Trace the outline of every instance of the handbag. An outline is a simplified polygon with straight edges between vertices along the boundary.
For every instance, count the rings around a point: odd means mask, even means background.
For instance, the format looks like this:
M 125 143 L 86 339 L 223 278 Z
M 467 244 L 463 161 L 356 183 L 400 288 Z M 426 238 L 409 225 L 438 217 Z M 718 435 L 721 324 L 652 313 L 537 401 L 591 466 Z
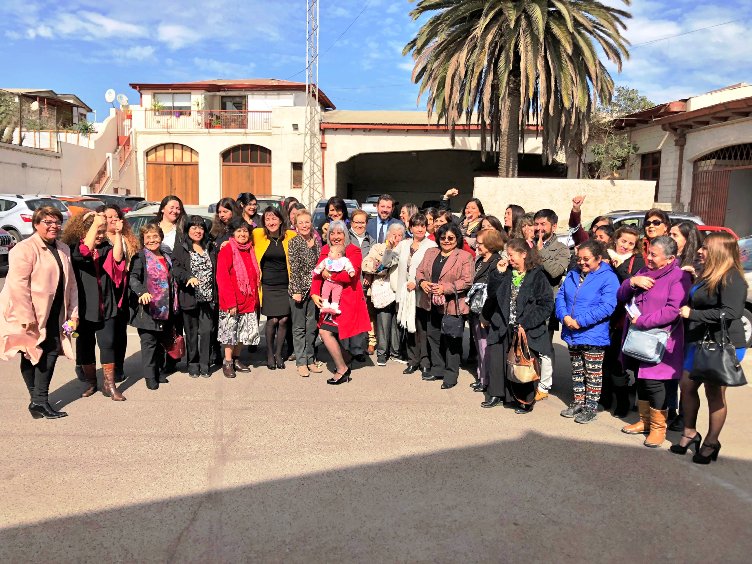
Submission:
M 743 386 L 747 383 L 741 364 L 737 358 L 735 348 L 730 341 L 725 321 L 725 311 L 721 316 L 721 343 L 712 340 L 708 327 L 702 340 L 697 346 L 692 369 L 689 377 L 694 381 L 732 387 Z
M 166 353 L 169 357 L 177 361 L 181 359 L 185 353 L 185 349 L 186 351 L 184 336 L 176 334 L 174 327 L 171 333 L 171 338 L 162 343 Z
M 444 307 L 444 314 L 442 318 L 441 329 L 442 334 L 452 338 L 462 338 L 464 331 L 464 319 L 462 315 L 451 315 L 445 312 L 448 310 L 445 302 Z M 459 304 L 457 292 L 455 290 L 454 294 L 457 311 L 459 311 Z
M 541 371 L 539 362 L 536 356 L 532 354 L 529 348 L 526 333 L 523 327 L 518 325 L 516 331 L 512 336 L 512 343 L 507 355 L 507 362 L 509 366 L 509 377 L 511 381 L 522 384 L 534 382 L 540 380 Z
M 467 301 L 471 312 L 480 315 L 487 298 L 487 283 L 479 282 L 477 283 L 473 283 L 467 294 Z
M 660 328 L 646 329 L 640 329 L 630 325 L 624 342 L 622 346 L 622 353 L 642 362 L 652 364 L 656 364 L 660 363 L 666 351 L 666 346 L 670 332 Z
M 392 289 L 389 277 L 376 277 L 371 284 L 371 299 L 373 306 L 377 309 L 382 309 L 387 307 L 396 301 L 396 294 Z

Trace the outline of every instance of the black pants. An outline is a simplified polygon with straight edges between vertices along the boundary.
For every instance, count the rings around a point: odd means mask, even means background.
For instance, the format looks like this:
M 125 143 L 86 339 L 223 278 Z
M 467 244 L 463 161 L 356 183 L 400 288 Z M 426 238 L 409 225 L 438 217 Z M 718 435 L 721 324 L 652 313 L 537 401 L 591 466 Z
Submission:
M 428 370 L 430 366 L 426 331 L 427 331 L 428 312 L 420 308 L 416 308 L 416 333 L 410 333 L 406 331 L 407 351 L 407 356 L 408 364 L 412 366 L 419 366 L 424 370 Z
M 127 331 L 129 320 L 129 311 L 127 307 L 123 307 L 118 310 L 117 316 L 115 318 L 115 341 L 114 348 L 115 362 L 117 369 L 121 370 L 123 369 L 127 346 Z
M 140 338 L 143 374 L 145 379 L 156 381 L 158 380 L 160 368 L 164 366 L 166 354 L 162 343 L 168 336 L 168 331 L 155 331 L 142 329 L 138 329 L 138 333 Z
M 87 365 L 96 364 L 95 346 L 98 344 L 100 351 L 100 361 L 102 365 L 116 362 L 116 351 L 115 347 L 116 339 L 116 318 L 114 317 L 104 321 L 96 322 L 87 321 L 82 319 L 77 330 L 79 335 L 76 341 L 76 360 L 78 365 Z
M 57 328 L 47 327 L 47 338 L 41 344 L 42 354 L 38 364 L 34 365 L 22 354 L 20 366 L 22 376 L 29 392 L 31 401 L 35 403 L 43 403 L 47 402 L 51 380 L 58 357 L 61 344 L 60 334 L 54 330 Z
M 431 367 L 430 371 L 431 375 L 444 379 L 444 383 L 451 386 L 457 383 L 462 349 L 462 338 L 453 338 L 442 334 L 441 329 L 443 314 L 443 308 L 432 307 L 428 313 L 427 332 L 427 340 L 430 350 Z
M 677 395 L 678 380 L 657 380 L 637 378 L 637 396 L 638 400 L 649 401 L 651 408 L 659 410 L 666 410 L 672 403 L 675 399 Z
M 207 371 L 209 370 L 212 341 L 213 321 L 213 308 L 210 302 L 199 302 L 196 308 L 182 311 L 186 345 L 186 355 L 189 372 Z

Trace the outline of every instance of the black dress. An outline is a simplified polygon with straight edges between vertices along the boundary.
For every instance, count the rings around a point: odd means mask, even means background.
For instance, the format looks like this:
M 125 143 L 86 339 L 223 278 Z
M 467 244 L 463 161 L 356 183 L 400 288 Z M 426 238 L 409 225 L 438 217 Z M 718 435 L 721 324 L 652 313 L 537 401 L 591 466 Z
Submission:
M 261 260 L 260 266 L 262 273 L 262 302 L 261 313 L 268 317 L 282 317 L 290 315 L 290 309 L 288 289 L 289 285 L 289 276 L 287 268 L 287 259 L 282 239 L 270 238 L 270 243 Z

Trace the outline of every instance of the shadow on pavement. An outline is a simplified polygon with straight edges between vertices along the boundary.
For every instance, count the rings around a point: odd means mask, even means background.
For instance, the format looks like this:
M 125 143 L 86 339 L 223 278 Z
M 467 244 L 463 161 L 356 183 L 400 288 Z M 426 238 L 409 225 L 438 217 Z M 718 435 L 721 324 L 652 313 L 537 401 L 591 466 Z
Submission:
M 347 468 L 63 518 L 0 530 L 0 561 L 123 562 L 229 562 L 438 561 L 449 562 L 504 561 L 516 562 L 651 561 L 666 557 L 674 561 L 748 561 L 752 543 L 749 533 L 750 493 L 717 477 L 729 473 L 750 474 L 750 463 L 725 458 L 709 467 L 696 467 L 688 458 L 639 447 L 617 446 L 549 437 L 532 432 L 519 439 Z M 221 484 L 226 470 L 255 464 L 252 451 L 245 456 L 223 458 L 208 472 Z M 58 510 L 54 499 L 49 499 L 50 513 Z

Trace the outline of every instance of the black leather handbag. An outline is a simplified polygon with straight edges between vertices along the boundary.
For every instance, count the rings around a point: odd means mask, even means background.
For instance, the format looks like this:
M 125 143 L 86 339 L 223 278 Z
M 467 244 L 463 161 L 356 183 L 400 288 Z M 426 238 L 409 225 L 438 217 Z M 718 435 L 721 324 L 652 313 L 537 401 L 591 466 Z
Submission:
M 730 341 L 726 325 L 725 313 L 722 313 L 720 322 L 721 326 L 721 343 L 714 341 L 707 329 L 702 341 L 697 346 L 692 370 L 689 378 L 698 382 L 714 384 L 720 386 L 736 387 L 746 385 L 747 383 L 741 364 L 737 357 L 735 348 Z
M 463 315 L 451 315 L 446 313 L 446 303 L 445 306 L 445 312 L 442 318 L 441 333 L 452 338 L 462 338 L 464 331 L 464 325 L 465 323 Z M 459 302 L 457 293 L 455 290 L 454 294 L 456 305 L 456 310 L 459 311 Z

